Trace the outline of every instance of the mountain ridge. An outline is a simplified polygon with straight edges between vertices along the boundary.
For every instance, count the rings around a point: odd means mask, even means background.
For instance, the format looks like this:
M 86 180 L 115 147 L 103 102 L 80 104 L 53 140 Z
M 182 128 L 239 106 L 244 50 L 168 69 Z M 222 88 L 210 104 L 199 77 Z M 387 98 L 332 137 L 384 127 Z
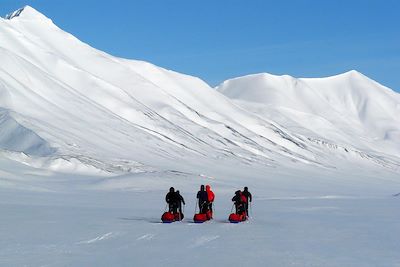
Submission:
M 10 20 L 0 20 L 0 32 L 5 38 L 0 39 L 0 55 L 4 63 L 0 68 L 0 94 L 8 97 L 1 100 L 0 107 L 17 114 L 19 124 L 34 133 L 56 149 L 50 156 L 56 158 L 90 158 L 89 162 L 120 162 L 121 167 L 126 162 L 136 162 L 151 169 L 177 168 L 185 172 L 194 167 L 200 173 L 203 165 L 218 162 L 222 169 L 237 164 L 241 166 L 274 167 L 301 163 L 330 168 L 336 164 L 327 158 L 327 146 L 322 146 L 307 132 L 299 132 L 282 122 L 253 112 L 212 88 L 199 78 L 164 69 L 147 62 L 117 58 L 89 46 L 51 23 L 43 23 L 39 20 L 23 20 L 24 16 L 36 18 L 40 17 L 33 8 L 28 7 Z M 284 86 L 291 82 L 306 83 L 300 79 L 285 76 Z M 361 150 L 370 148 L 361 146 Z
M 364 138 L 383 140 L 392 139 L 392 145 L 397 148 L 391 152 L 395 155 L 399 153 L 399 144 L 400 122 L 398 116 L 400 109 L 400 95 L 390 89 L 378 83 L 357 71 L 351 71 L 346 73 L 326 78 L 294 78 L 290 76 L 278 76 L 267 74 L 259 74 L 240 77 L 226 81 L 216 88 L 219 91 L 234 100 L 240 105 L 248 109 L 252 106 L 255 113 L 261 113 L 270 119 L 274 119 L 267 113 L 274 113 L 278 119 L 278 123 L 289 128 L 295 126 L 318 132 L 318 128 L 330 127 L 327 123 L 334 127 L 336 132 L 345 131 L 349 137 L 356 135 Z M 302 120 L 301 117 L 314 122 L 304 126 L 294 122 L 292 126 L 284 121 L 289 118 L 298 122 Z M 330 132 L 322 132 L 322 134 L 330 134 Z M 356 140 L 357 145 L 362 144 Z
M 10 13 L 5 16 L 5 19 L 10 20 L 17 18 L 30 19 L 42 19 L 46 20 L 51 21 L 50 19 L 40 12 L 38 11 L 34 8 L 28 5 L 18 9 L 13 12 Z

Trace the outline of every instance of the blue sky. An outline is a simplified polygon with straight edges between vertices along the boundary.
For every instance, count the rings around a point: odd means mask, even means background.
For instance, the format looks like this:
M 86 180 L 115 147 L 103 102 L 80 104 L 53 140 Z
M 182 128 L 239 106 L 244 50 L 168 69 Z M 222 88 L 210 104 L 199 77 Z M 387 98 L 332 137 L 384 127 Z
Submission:
M 1 0 L 0 11 L 5 14 L 25 5 L 30 5 L 49 17 L 60 27 L 93 46 L 117 56 L 148 61 L 160 66 L 199 77 L 214 86 L 226 79 L 251 73 L 266 72 L 274 74 L 288 74 L 298 77 L 319 77 L 332 75 L 355 69 L 396 91 L 400 91 L 400 1 L 394 0 L 331 0 L 282 0 L 278 1 L 258 0 L 228 0 L 224 1 L 212 0 L 163 0 L 155 1 L 147 0 L 135 1 L 53 0 Z

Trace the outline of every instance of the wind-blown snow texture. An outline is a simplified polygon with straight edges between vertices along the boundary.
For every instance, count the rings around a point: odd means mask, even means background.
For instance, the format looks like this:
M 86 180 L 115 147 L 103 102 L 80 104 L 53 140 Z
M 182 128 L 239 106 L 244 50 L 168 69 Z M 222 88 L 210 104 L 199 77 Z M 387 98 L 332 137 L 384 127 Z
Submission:
M 400 248 L 394 236 L 399 233 L 395 194 L 400 191 L 400 95 L 355 71 L 328 78 L 304 79 L 266 74 L 251 75 L 226 81 L 215 90 L 197 78 L 161 68 L 146 62 L 117 58 L 92 48 L 60 29 L 41 13 L 28 6 L 0 19 L 0 211 L 7 219 L 1 222 L 0 265 L 101 266 L 207 265 L 213 263 L 224 265 L 245 259 L 251 266 L 377 266 L 371 257 L 383 258 L 378 266 L 398 266 L 400 261 L 395 252 Z M 255 196 L 254 217 L 249 223 L 235 226 L 227 224 L 232 192 L 245 185 L 249 186 Z M 201 183 L 210 183 L 217 194 L 215 221 L 206 225 L 194 225 L 189 222 L 195 206 L 194 194 Z M 188 203 L 186 222 L 169 226 L 158 224 L 164 205 L 162 196 L 171 185 L 180 188 Z M 375 239 L 385 242 L 386 246 L 374 246 Z M 345 243 L 345 250 L 336 249 Z M 367 215 L 367 207 L 371 209 L 372 215 Z M 23 213 L 15 217 L 14 210 Z

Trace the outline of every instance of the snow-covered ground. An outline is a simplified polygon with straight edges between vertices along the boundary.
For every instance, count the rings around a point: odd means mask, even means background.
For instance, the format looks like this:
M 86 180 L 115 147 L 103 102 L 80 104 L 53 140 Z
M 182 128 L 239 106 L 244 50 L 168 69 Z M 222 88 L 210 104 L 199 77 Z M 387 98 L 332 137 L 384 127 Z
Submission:
M 117 58 L 88 46 L 54 25 L 51 20 L 31 7 L 25 7 L 0 21 L 0 266 L 202 266 L 206 265 L 289 266 L 400 266 L 399 218 L 400 166 L 400 95 L 355 71 L 328 78 L 309 79 L 257 74 L 226 81 L 215 90 L 200 79 L 161 68 L 146 62 Z M 195 225 L 191 220 L 195 211 L 195 196 L 200 184 L 211 184 L 216 194 L 214 221 Z M 254 197 L 251 220 L 237 225 L 228 223 L 227 219 L 232 207 L 231 199 L 235 190 L 248 186 Z M 160 224 L 160 217 L 165 208 L 164 196 L 171 185 L 180 190 L 187 202 L 184 221 L 172 224 Z
M 215 219 L 209 223 L 196 224 L 191 221 L 194 210 L 194 193 L 183 190 L 187 203 L 186 209 L 187 220 L 172 224 L 160 224 L 160 218 L 164 205 L 163 198 L 166 191 L 97 192 L 78 191 L 70 192 L 30 192 L 0 191 L 0 210 L 2 217 L 0 224 L 0 266 L 202 266 L 206 265 L 227 266 L 244 262 L 248 266 L 400 266 L 400 251 L 399 199 L 391 196 L 314 195 L 297 197 L 295 193 L 273 197 L 263 194 L 264 190 L 254 188 L 255 198 L 252 207 L 252 218 L 247 222 L 240 224 L 231 224 L 226 220 L 231 208 L 229 201 L 231 194 L 218 192 L 215 208 Z
M 205 177 L 179 173 L 132 174 L 114 177 L 97 177 L 51 173 L 8 165 L 14 169 L 22 188 L 31 188 L 20 190 L 3 187 L 0 191 L 0 236 L 0 266 L 200 266 L 209 265 L 226 266 L 244 261 L 249 266 L 400 266 L 399 243 L 400 228 L 399 197 L 393 196 L 399 192 L 400 184 L 396 175 L 379 176 L 379 169 L 374 172 L 359 170 L 356 174 L 351 172 L 351 165 L 346 171 L 328 170 L 323 172 L 308 168 L 293 170 L 273 170 L 261 178 L 248 173 L 229 176 Z M 196 225 L 191 219 L 195 211 L 195 195 L 200 183 L 210 183 L 216 194 L 214 221 Z M 164 197 L 170 185 L 181 190 L 186 201 L 184 221 L 172 224 L 162 224 L 159 219 L 165 207 Z M 230 224 L 227 219 L 232 207 L 231 199 L 234 191 L 248 185 L 254 197 L 251 209 L 251 220 L 240 224 Z

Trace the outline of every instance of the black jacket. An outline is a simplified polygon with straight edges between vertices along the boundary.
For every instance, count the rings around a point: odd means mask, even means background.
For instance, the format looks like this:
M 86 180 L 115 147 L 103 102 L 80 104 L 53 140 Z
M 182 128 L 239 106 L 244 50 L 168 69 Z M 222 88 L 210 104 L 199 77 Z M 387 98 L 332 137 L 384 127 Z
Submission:
M 178 203 L 179 199 L 176 193 L 177 192 L 168 192 L 165 198 L 165 199 L 168 204 L 177 203 Z
M 206 191 L 198 191 L 197 196 L 197 197 L 201 203 L 209 201 L 208 200 L 208 195 Z
M 185 202 L 183 197 L 181 197 L 183 196 L 178 193 L 176 193 L 178 201 L 178 203 L 181 203 L 182 202 L 185 206 Z

